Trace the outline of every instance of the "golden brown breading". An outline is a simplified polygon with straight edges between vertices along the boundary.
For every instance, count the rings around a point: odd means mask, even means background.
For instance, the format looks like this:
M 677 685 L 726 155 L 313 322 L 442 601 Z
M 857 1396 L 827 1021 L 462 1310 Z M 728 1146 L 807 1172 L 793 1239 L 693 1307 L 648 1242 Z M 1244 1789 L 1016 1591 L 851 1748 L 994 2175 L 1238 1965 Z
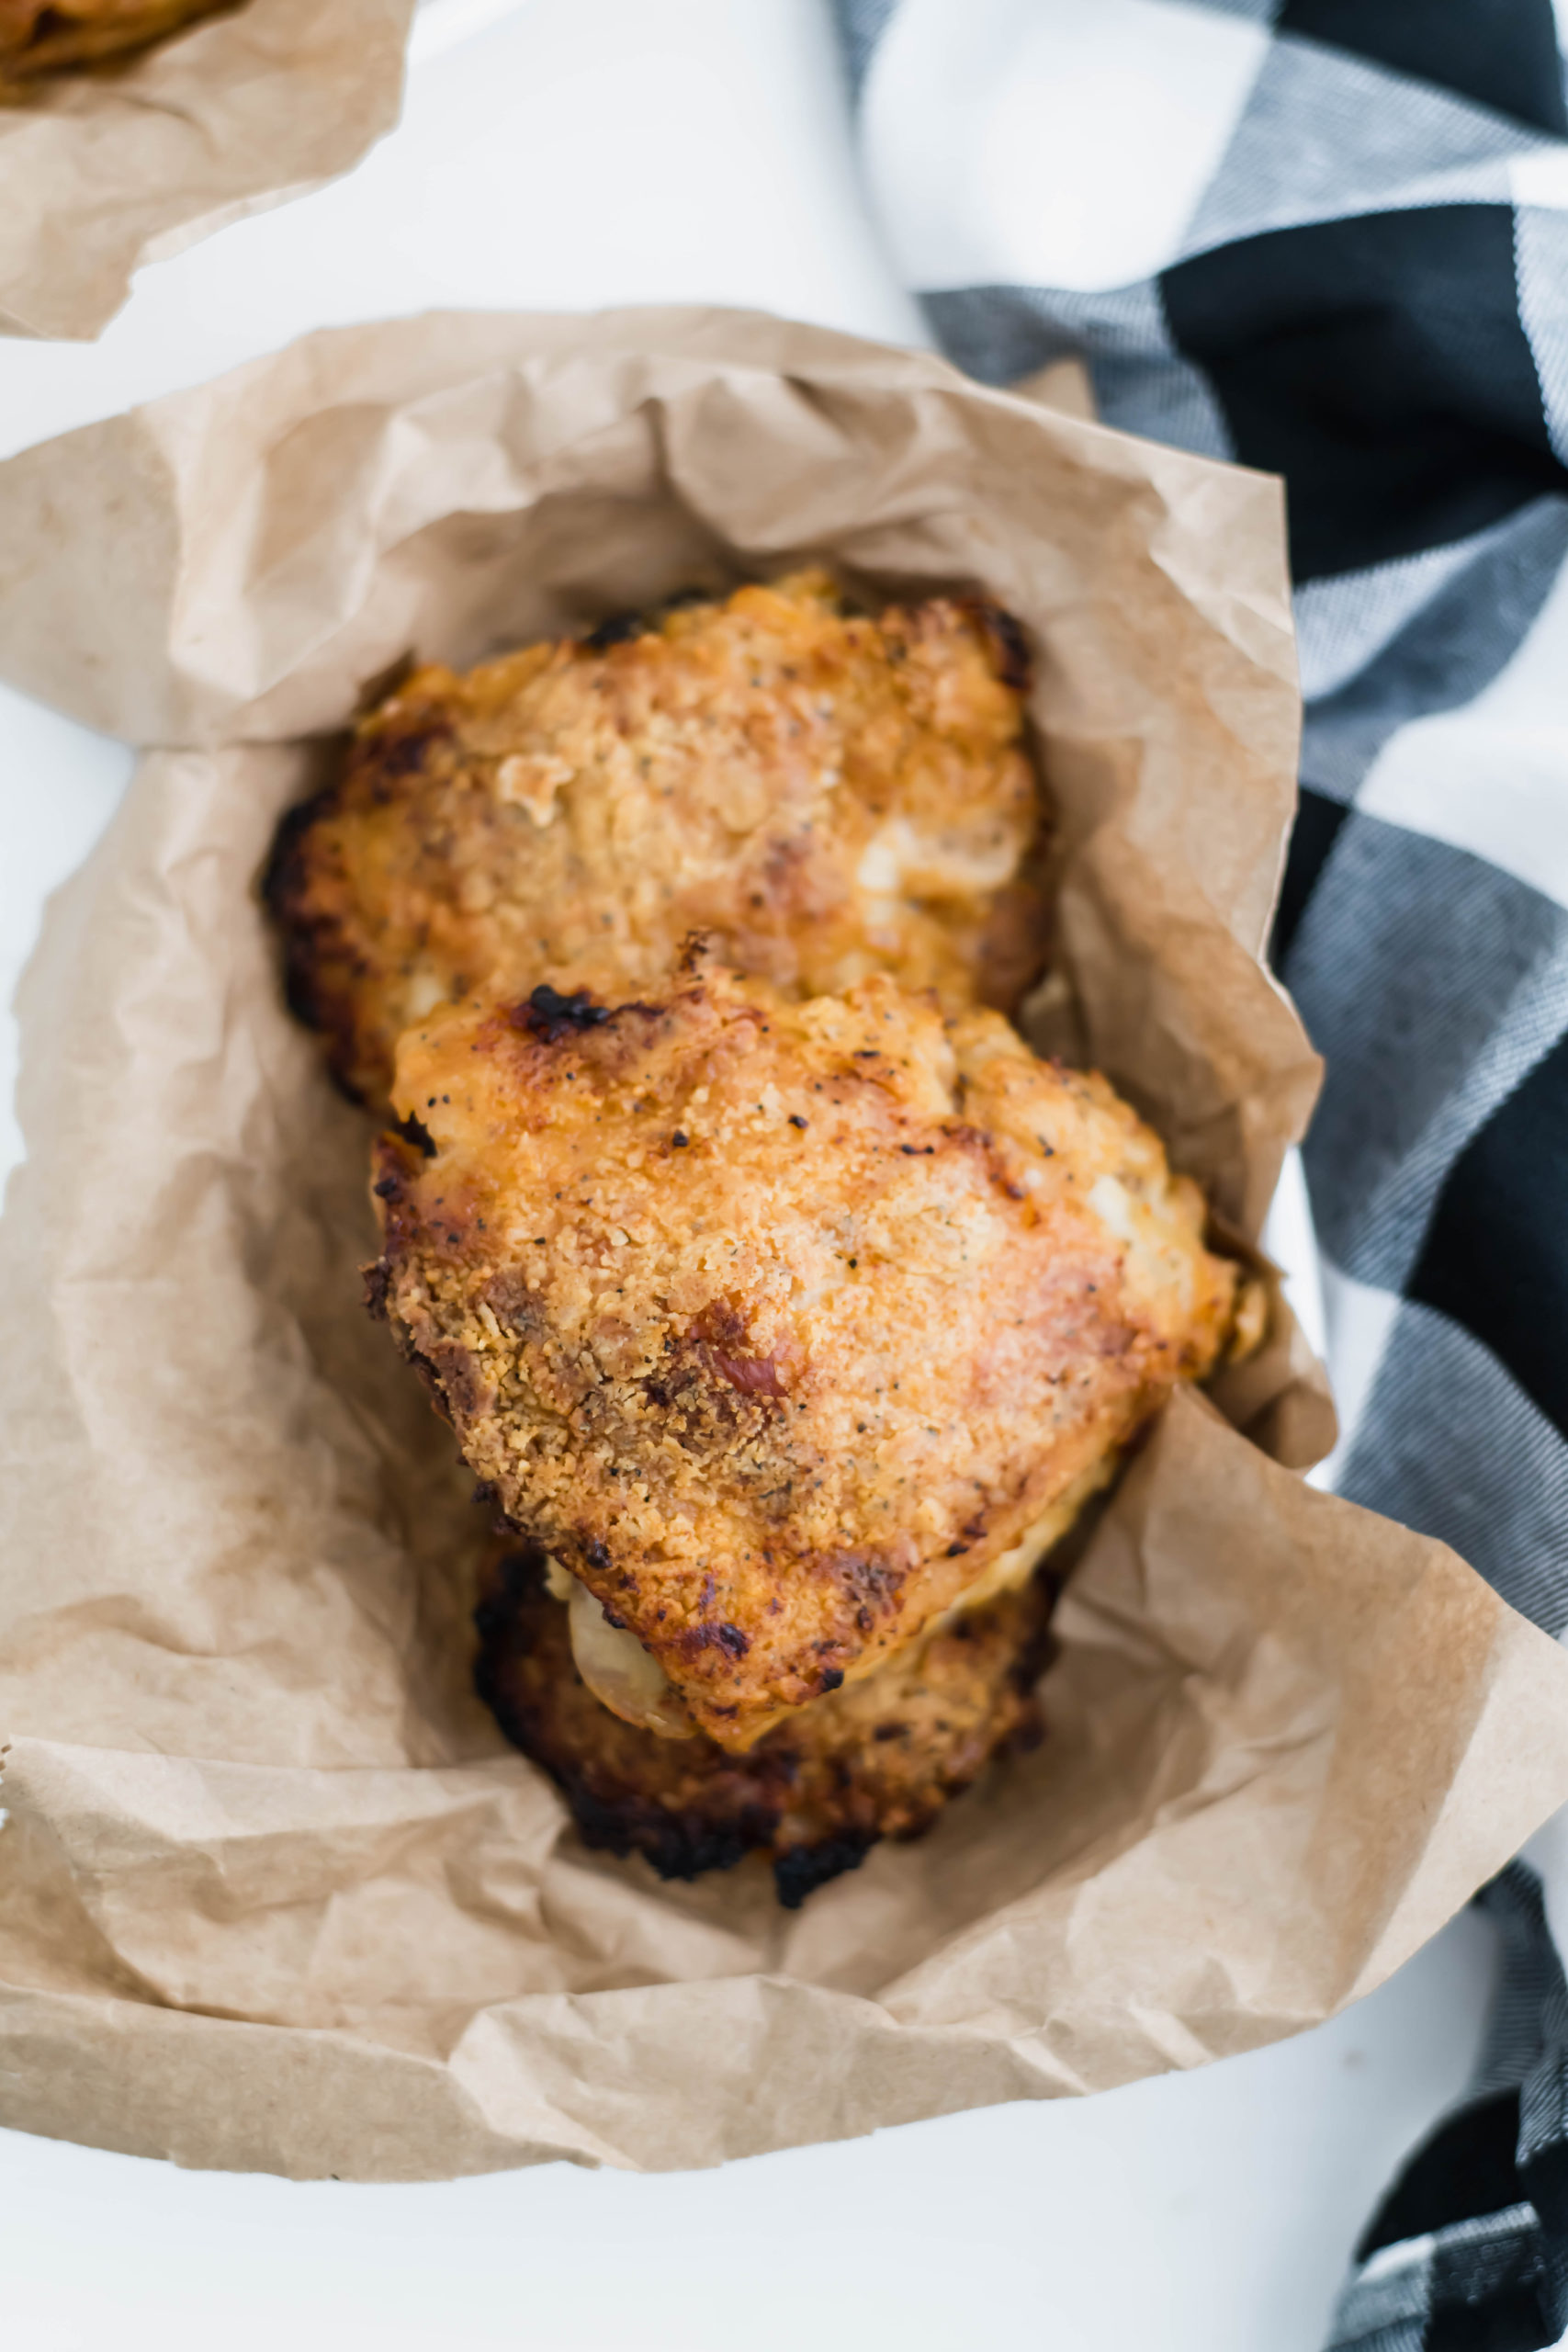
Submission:
M 796 1003 L 693 952 L 681 977 L 650 1000 L 610 1008 L 542 985 L 522 1002 L 468 1001 L 402 1040 L 394 1097 L 406 1125 L 379 1143 L 376 1186 L 385 1238 L 370 1292 L 450 1415 L 465 1456 L 516 1528 L 562 1562 L 655 1658 L 697 1725 L 731 1750 L 908 1643 L 1132 1437 L 1179 1379 L 1203 1375 L 1228 1335 L 1235 1271 L 1202 1249 L 1203 1205 L 1195 1185 L 1170 1178 L 1160 1144 L 1101 1080 L 1038 1062 L 999 1016 L 979 1011 L 951 1020 L 878 977 L 838 997 Z
M 1042 966 L 1043 917 L 1034 874 L 1042 826 L 1038 789 L 1022 741 L 1026 656 L 1016 625 L 977 600 L 937 599 L 869 617 L 846 615 L 827 574 L 817 572 L 667 612 L 659 621 L 526 650 L 459 676 L 442 667 L 420 668 L 362 724 L 338 782 L 284 821 L 265 888 L 286 940 L 290 1002 L 326 1038 L 336 1074 L 366 1102 L 385 1102 L 398 1036 L 441 1003 L 490 982 L 522 992 L 544 976 L 625 994 L 656 983 L 694 926 L 715 930 L 733 963 L 801 994 L 837 989 L 877 968 L 959 1002 L 1014 1003 Z
M 23 96 L 39 76 L 118 57 L 153 43 L 195 19 L 233 4 L 231 0 L 0 0 L 0 101 Z
M 795 1713 L 739 1758 L 705 1737 L 673 1742 L 626 1724 L 600 1705 L 574 1668 L 564 1607 L 548 1596 L 539 1554 L 500 1549 L 479 1611 L 478 1688 L 509 1737 L 562 1786 L 585 1843 L 619 1854 L 642 1853 L 665 1878 L 688 1879 L 759 1849 L 772 1855 L 780 1901 L 793 1909 L 819 1883 L 859 1862 L 878 1839 L 919 1837 L 1000 1750 L 1034 1744 L 1041 1733 L 1033 1687 L 1046 1661 L 1053 1588 L 1044 1577 L 953 1623 L 868 1678 Z

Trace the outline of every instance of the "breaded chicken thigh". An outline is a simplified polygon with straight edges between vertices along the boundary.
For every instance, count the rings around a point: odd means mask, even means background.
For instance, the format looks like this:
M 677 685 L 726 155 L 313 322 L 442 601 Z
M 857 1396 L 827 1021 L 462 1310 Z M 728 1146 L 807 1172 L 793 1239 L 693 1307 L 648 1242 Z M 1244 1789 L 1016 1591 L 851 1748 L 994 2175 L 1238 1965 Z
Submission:
M 1046 1661 L 1052 1588 L 1043 1577 L 940 1627 L 873 1676 L 795 1712 L 741 1757 L 702 1736 L 675 1742 L 622 1723 L 600 1703 L 574 1667 L 564 1607 L 550 1597 L 540 1555 L 499 1547 L 478 1612 L 477 1686 L 508 1736 L 561 1785 L 585 1843 L 617 1854 L 642 1853 L 665 1878 L 687 1879 L 759 1850 L 772 1857 L 780 1900 L 791 1909 L 824 1881 L 857 1864 L 878 1839 L 919 1837 L 1000 1750 L 1034 1745 L 1042 1730 L 1033 1687 Z
M 369 1292 L 450 1417 L 465 1456 L 515 1529 L 563 1564 L 657 1663 L 692 1723 L 726 1748 L 742 1751 L 786 1713 L 874 1669 L 999 1566 L 1025 1574 L 1070 1502 L 1110 1475 L 1119 1453 L 1179 1381 L 1207 1373 L 1231 1330 L 1236 1272 L 1204 1249 L 1198 1188 L 1169 1174 L 1160 1143 L 1102 1080 L 1040 1062 L 996 1013 L 949 1017 L 881 977 L 802 1003 L 693 949 L 678 977 L 619 1005 L 541 984 L 524 999 L 465 1002 L 402 1039 L 394 1093 L 403 1129 L 381 1138 L 374 1186 L 385 1238 Z
M 839 988 L 878 969 L 963 1005 L 976 1000 L 1010 1008 L 1043 965 L 1043 917 L 1035 872 L 1042 826 L 1037 784 L 1022 741 L 1026 658 L 1016 625 L 977 600 L 936 599 L 870 616 L 848 615 L 826 573 L 811 572 L 580 639 L 537 645 L 468 673 L 420 668 L 361 725 L 338 781 L 284 821 L 265 887 L 286 942 L 290 1002 L 325 1038 L 336 1074 L 363 1101 L 385 1103 L 398 1036 L 444 1002 L 491 982 L 524 992 L 541 978 L 632 995 L 670 968 L 693 927 L 713 928 L 735 965 L 803 995 Z

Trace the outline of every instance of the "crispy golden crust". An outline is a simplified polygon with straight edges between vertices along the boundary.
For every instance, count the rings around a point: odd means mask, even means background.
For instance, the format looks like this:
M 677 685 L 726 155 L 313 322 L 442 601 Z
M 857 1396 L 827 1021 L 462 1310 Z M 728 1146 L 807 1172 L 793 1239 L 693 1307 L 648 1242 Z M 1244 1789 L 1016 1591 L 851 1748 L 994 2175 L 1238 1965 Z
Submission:
M 290 1001 L 321 1032 L 342 1082 L 368 1102 L 385 1101 L 398 1036 L 441 1003 L 489 982 L 522 992 L 548 972 L 566 984 L 635 994 L 668 971 L 693 927 L 714 929 L 733 963 L 801 994 L 836 989 L 879 968 L 959 1002 L 1014 1003 L 1043 966 L 1043 911 L 1035 877 L 1042 829 L 1037 786 L 1022 743 L 1025 654 L 1016 625 L 981 602 L 938 599 L 860 618 L 845 614 L 826 573 L 669 611 L 659 622 L 529 649 L 459 676 L 439 666 L 419 669 L 361 725 L 338 782 L 284 821 L 265 888 L 285 938 Z
M 28 95 L 28 85 L 50 74 L 110 60 L 148 46 L 194 20 L 234 4 L 231 0 L 0 0 L 0 101 Z
M 379 1143 L 375 1186 L 385 1238 L 370 1292 L 451 1419 L 466 1457 L 516 1528 L 562 1561 L 655 1657 L 698 1725 L 727 1748 L 743 1749 L 784 1713 L 866 1672 L 913 1638 L 1146 1419 L 1176 1382 L 1208 1371 L 1230 1328 L 1235 1272 L 1202 1249 L 1202 1200 L 1102 1080 L 1038 1062 L 998 1016 L 977 1011 L 953 1022 L 882 978 L 802 1005 L 694 954 L 660 997 L 612 1009 L 541 986 L 523 1003 L 468 1001 L 402 1040 L 394 1097 L 406 1125 Z
M 541 1555 L 501 1549 L 476 1619 L 481 1637 L 475 1679 L 508 1737 L 558 1781 L 588 1845 L 646 1857 L 663 1877 L 687 1879 L 761 1850 L 773 1858 L 780 1901 L 795 1908 L 818 1884 L 856 1864 L 879 1838 L 919 1836 L 1000 1750 L 1034 1744 L 1041 1733 L 1033 1687 L 1047 1659 L 1053 1589 L 1044 1577 L 962 1618 L 868 1679 L 800 1711 L 739 1758 L 705 1737 L 674 1742 L 622 1723 L 589 1692 L 573 1665 L 565 1609 L 547 1593 Z

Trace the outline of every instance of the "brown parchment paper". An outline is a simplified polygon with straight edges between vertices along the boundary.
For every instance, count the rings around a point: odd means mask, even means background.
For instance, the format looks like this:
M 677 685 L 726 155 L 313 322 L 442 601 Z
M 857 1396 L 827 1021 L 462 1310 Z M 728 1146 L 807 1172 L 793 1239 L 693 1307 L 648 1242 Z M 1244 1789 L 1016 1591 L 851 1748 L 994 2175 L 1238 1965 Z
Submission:
M 169 257 L 227 224 L 314 188 L 349 170 L 397 121 L 401 105 L 406 42 L 414 0 L 246 0 L 112 67 L 39 77 L 23 103 L 0 105 L 0 334 L 57 339 L 96 337 L 127 298 L 133 271 L 144 264 Z
M 0 1850 L 0 2122 L 197 2164 L 379 2179 L 438 2177 L 555 2157 L 685 2166 L 1005 2098 L 1089 2091 L 1253 2046 L 1320 2019 L 1388 1974 L 1568 1795 L 1568 1660 L 1446 1549 L 1306 1487 L 1296 1472 L 1333 1434 L 1322 1376 L 1280 1303 L 1261 1357 L 1167 1411 L 1099 1526 L 1062 1606 L 1044 1748 L 998 1771 L 917 1846 L 885 1848 L 786 1916 L 760 1866 L 679 1888 L 581 1848 L 550 1786 L 503 1744 L 468 1690 L 464 1566 L 479 1532 L 444 1430 L 359 1301 L 367 1136 L 284 1012 L 254 884 L 276 816 L 315 775 L 365 684 L 410 649 L 456 661 L 675 591 L 823 556 L 873 587 L 981 584 L 1025 620 L 1042 656 L 1032 713 L 1062 831 L 1056 973 L 1031 1013 L 1035 1036 L 1099 1061 L 1145 1109 L 1247 1243 L 1318 1079 L 1300 1023 L 1258 961 L 1292 806 L 1297 712 L 1278 485 L 971 386 L 937 361 L 746 314 L 646 311 L 578 320 L 450 315 L 337 333 L 0 466 L 0 675 L 151 748 L 105 841 L 52 905 L 20 999 L 27 1159 L 0 1224 L 0 1739 L 8 1743 Z

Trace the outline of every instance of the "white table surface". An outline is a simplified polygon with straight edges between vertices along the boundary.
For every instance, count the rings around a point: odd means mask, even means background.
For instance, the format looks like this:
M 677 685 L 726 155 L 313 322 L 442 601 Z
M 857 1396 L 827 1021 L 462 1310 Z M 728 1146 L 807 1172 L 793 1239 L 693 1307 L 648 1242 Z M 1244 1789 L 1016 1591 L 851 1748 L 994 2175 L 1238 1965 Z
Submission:
M 797 2352 L 800 2342 L 934 2352 L 987 2342 L 1038 2344 L 1054 2352 L 1314 2352 L 1354 2235 L 1399 2157 L 1466 2079 L 1495 1958 L 1485 1926 L 1466 1916 L 1355 2012 L 1293 2043 L 1097 2099 L 990 2110 L 687 2177 L 636 2177 L 554 2167 L 438 2187 L 369 2188 L 205 2175 L 0 2132 L 0 2340 L 22 2352 L 209 2352 L 469 2346 L 476 2352 Z M 573 308 L 662 300 L 741 302 L 902 342 L 924 339 L 918 314 L 889 273 L 857 189 L 825 0 L 439 0 L 422 34 L 404 125 L 344 183 L 226 232 L 141 278 L 130 306 L 95 346 L 0 344 L 0 454 L 220 369 L 321 324 L 446 306 Z M 49 891 L 89 848 L 130 773 L 129 753 L 0 689 L 0 986 L 7 1001 Z M 10 1109 L 15 1032 L 0 1024 L 0 1168 L 21 1150 Z

